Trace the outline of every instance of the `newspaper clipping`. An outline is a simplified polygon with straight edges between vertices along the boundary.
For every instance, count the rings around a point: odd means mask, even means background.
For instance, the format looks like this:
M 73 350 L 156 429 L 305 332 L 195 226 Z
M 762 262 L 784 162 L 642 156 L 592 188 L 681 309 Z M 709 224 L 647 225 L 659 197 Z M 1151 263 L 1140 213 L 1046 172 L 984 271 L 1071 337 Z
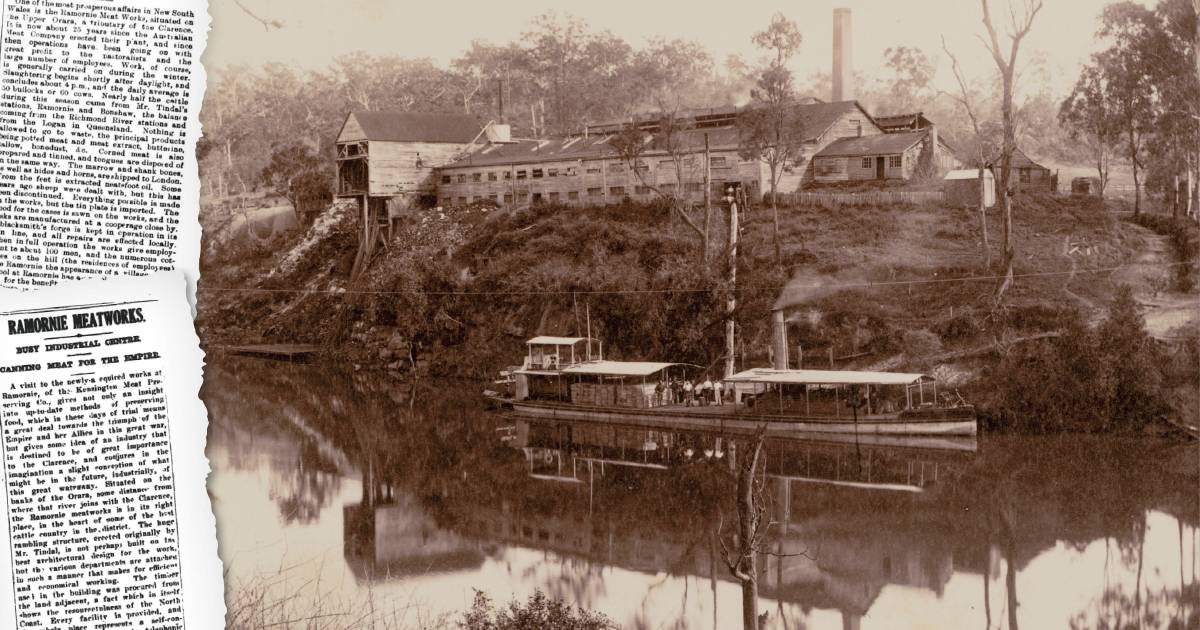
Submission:
M 208 19 L 203 0 L 90 1 L 4 0 L 0 76 L 0 252 L 0 285 L 28 289 L 91 276 L 143 274 L 178 268 L 186 273 L 194 289 L 199 242 L 196 214 L 197 184 L 194 149 L 199 130 L 197 114 L 204 83 L 199 61 Z
M 186 302 L 183 275 L 174 272 L 145 277 L 69 284 L 37 292 L 0 294 L 0 401 L 6 517 L 2 539 L 9 542 L 0 570 L 13 584 L 0 595 L 3 623 L 19 628 L 213 628 L 223 624 L 222 590 L 213 516 L 204 483 L 209 467 L 201 449 L 206 433 L 205 411 L 198 399 L 202 359 Z
M 223 589 L 211 505 L 204 487 L 209 469 L 204 453 L 208 417 L 198 395 L 203 361 L 191 317 L 198 271 L 198 182 L 194 155 L 204 77 L 199 60 L 210 20 L 203 0 L 80 1 L 6 0 L 0 6 L 0 288 L 0 359 L 0 422 L 5 513 L 0 572 L 12 587 L 0 590 L 0 628 L 215 628 L 224 625 Z

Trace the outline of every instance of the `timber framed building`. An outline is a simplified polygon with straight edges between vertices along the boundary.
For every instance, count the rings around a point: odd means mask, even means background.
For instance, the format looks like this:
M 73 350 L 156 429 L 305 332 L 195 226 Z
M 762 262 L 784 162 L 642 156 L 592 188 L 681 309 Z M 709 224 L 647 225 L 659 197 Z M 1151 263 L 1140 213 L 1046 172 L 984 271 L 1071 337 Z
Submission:
M 589 125 L 580 135 L 556 138 L 512 139 L 507 125 L 483 124 L 471 116 L 388 112 L 354 112 L 348 115 L 338 138 L 338 196 L 364 199 L 374 217 L 397 216 L 405 207 L 452 206 L 488 200 L 502 206 L 547 203 L 602 205 L 630 200 L 645 201 L 666 196 L 702 202 L 706 177 L 716 198 L 729 186 L 741 188 L 751 199 L 759 199 L 772 188 L 768 163 L 757 159 L 743 159 L 739 152 L 738 107 L 725 107 L 680 113 L 666 132 L 657 118 Z M 794 192 L 810 182 L 858 181 L 913 178 L 920 165 L 929 164 L 931 173 L 940 175 L 960 164 L 931 123 L 920 129 L 887 133 L 856 100 L 827 103 L 812 99 L 797 106 L 807 134 L 801 154 L 785 167 L 777 185 L 780 193 Z M 622 154 L 616 143 L 624 131 L 634 127 L 645 134 L 645 146 Z

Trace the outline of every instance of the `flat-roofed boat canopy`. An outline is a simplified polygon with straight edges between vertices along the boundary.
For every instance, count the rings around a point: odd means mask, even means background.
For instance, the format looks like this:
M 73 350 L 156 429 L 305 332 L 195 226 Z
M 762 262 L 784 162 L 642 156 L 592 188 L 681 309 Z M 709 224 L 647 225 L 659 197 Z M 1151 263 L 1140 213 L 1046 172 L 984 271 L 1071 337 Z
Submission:
M 727 378 L 726 382 L 786 384 L 829 385 L 908 385 L 923 381 L 932 381 L 932 377 L 918 373 L 909 373 L 792 369 L 785 370 L 765 368 L 754 368 L 736 374 Z
M 530 345 L 572 345 L 576 343 L 589 340 L 587 337 L 570 337 L 548 336 L 538 336 L 528 340 L 526 343 Z
M 587 362 L 569 366 L 560 370 L 565 374 L 618 376 L 649 376 L 669 367 L 682 364 L 672 363 L 599 360 Z

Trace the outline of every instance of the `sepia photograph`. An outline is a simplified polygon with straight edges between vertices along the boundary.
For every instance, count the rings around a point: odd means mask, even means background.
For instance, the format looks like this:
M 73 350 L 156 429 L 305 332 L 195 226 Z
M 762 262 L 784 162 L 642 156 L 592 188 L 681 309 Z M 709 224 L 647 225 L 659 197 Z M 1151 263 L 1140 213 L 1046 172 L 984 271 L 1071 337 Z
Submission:
M 1200 629 L 1200 0 L 825 0 L 709 5 L 677 1 L 396 3 L 385 0 L 211 0 L 197 157 L 202 235 L 194 323 L 206 357 L 201 397 L 208 410 L 208 478 L 230 630 L 963 629 Z

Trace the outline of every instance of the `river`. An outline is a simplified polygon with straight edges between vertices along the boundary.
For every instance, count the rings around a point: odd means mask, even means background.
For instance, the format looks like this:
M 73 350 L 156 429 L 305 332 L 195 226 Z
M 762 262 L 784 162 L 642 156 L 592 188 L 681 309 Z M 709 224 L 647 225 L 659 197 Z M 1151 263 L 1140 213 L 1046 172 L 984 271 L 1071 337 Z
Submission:
M 739 628 L 742 592 L 723 561 L 720 539 L 729 539 L 734 516 L 732 473 L 741 443 L 721 435 L 530 423 L 485 409 L 475 383 L 428 380 L 409 386 L 379 374 L 222 357 L 208 366 L 203 394 L 212 418 L 207 451 L 214 470 L 210 479 L 233 626 L 249 628 L 286 620 L 279 628 L 452 628 L 480 590 L 500 605 L 538 591 L 604 614 L 626 628 Z M 891 445 L 768 440 L 761 480 L 772 527 L 760 553 L 760 605 L 772 628 L 1005 628 L 1196 627 L 1200 622 L 1200 489 L 1197 444 L 1090 436 L 981 436 L 978 440 Z

